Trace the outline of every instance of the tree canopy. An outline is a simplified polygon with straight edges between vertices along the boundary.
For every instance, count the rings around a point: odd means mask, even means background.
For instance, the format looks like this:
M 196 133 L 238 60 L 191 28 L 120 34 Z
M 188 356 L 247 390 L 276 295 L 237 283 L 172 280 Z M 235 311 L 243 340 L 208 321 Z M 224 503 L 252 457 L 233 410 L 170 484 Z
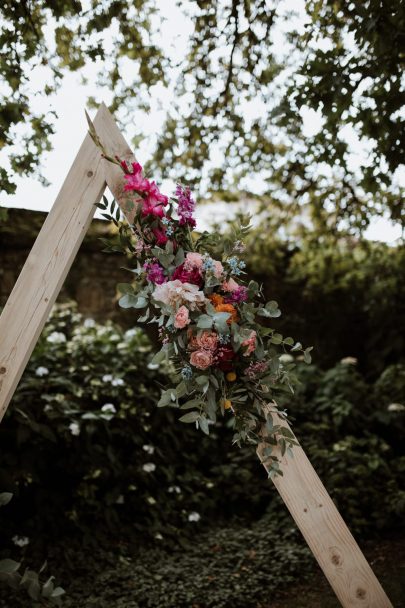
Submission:
M 294 17 L 286 0 L 190 0 L 180 4 L 190 29 L 186 52 L 179 58 L 168 50 L 168 41 L 159 35 L 163 16 L 155 0 L 65 0 L 56 3 L 49 0 L 4 1 L 0 9 L 1 146 L 8 155 L 9 169 L 0 169 L 1 189 L 11 194 L 15 188 L 12 173 L 37 173 L 42 152 L 48 151 L 55 118 L 49 100 L 68 71 L 78 71 L 95 60 L 101 66 L 95 105 L 107 89 L 113 92 L 112 110 L 116 112 L 124 127 L 138 109 L 148 113 L 156 84 L 174 95 L 163 129 L 157 134 L 155 152 L 150 164 L 154 171 L 197 185 L 201 178 L 206 192 L 215 194 L 249 192 L 260 196 L 266 208 L 278 209 L 284 219 L 303 209 L 315 227 L 336 231 L 342 224 L 358 231 L 365 227 L 373 214 L 388 214 L 392 219 L 405 223 L 404 208 L 395 178 L 404 152 L 401 76 L 404 62 L 405 12 L 403 3 L 398 0 L 309 1 L 302 5 L 304 16 Z M 43 85 L 39 91 L 32 91 L 29 74 L 40 69 Z M 348 141 L 357 139 L 368 153 L 354 159 Z M 304 122 L 305 113 L 312 112 L 320 126 L 308 134 Z

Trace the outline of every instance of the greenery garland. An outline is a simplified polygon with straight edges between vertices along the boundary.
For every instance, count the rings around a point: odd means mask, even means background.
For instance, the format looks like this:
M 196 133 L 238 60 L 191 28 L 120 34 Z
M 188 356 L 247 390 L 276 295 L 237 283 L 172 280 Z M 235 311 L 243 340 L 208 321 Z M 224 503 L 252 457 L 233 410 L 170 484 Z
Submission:
M 311 362 L 310 347 L 305 349 L 290 337 L 285 337 L 263 322 L 279 317 L 281 313 L 276 301 L 263 302 L 262 290 L 258 283 L 245 279 L 244 243 L 249 221 L 242 221 L 237 229 L 226 235 L 197 231 L 194 216 L 195 202 L 188 187 L 178 184 L 174 196 L 169 197 L 161 193 L 155 182 L 145 178 L 141 165 L 135 162 L 131 164 L 108 155 L 89 120 L 91 135 L 106 159 L 119 165 L 123 171 L 125 208 L 135 214 L 132 225 L 123 218 L 115 200 L 110 205 L 106 198 L 99 205 L 105 218 L 113 221 L 119 229 L 119 239 L 113 251 L 122 251 L 132 259 L 134 279 L 131 283 L 119 284 L 120 306 L 127 309 L 134 308 L 142 312 L 138 322 L 157 324 L 162 347 L 152 360 L 153 365 L 169 360 L 175 367 L 174 384 L 162 392 L 158 405 L 178 408 L 182 414 L 179 421 L 193 424 L 207 434 L 219 414 L 229 416 L 234 431 L 233 442 L 237 444 L 266 442 L 264 454 L 269 475 L 282 474 L 277 453 L 283 455 L 297 443 L 290 429 L 279 423 L 286 418 L 286 412 L 277 408 L 277 395 L 284 391 L 293 391 L 293 364 L 282 356 L 288 350 L 293 352 L 302 351 L 305 362 Z

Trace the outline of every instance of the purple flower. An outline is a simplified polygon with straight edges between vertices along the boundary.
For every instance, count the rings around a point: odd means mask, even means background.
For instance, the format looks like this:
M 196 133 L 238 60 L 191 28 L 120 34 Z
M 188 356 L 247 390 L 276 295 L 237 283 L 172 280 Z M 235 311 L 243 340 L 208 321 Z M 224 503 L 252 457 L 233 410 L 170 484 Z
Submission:
M 248 368 L 246 368 L 245 373 L 251 380 L 255 379 L 257 376 L 267 371 L 268 366 L 268 362 L 263 362 L 260 361 L 256 362 L 251 362 Z
M 143 267 L 146 272 L 146 276 L 148 281 L 158 285 L 160 285 L 168 280 L 165 276 L 163 268 L 161 267 L 159 263 L 145 263 Z
M 235 290 L 231 292 L 224 298 L 226 303 L 236 304 L 247 301 L 248 299 L 248 289 L 244 286 L 238 286 Z
M 179 224 L 183 225 L 187 224 L 192 227 L 196 227 L 196 222 L 193 217 L 195 206 L 195 202 L 191 195 L 190 187 L 183 188 L 179 183 L 176 188 L 175 194 L 178 199 L 178 207 L 177 211 L 179 216 Z

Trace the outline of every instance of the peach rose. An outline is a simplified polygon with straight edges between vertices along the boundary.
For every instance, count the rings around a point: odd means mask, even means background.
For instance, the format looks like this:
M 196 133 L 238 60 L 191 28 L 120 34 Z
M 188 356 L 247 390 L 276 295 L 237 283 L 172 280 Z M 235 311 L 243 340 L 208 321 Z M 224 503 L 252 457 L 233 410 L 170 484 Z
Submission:
M 197 336 L 196 340 L 199 347 L 203 349 L 211 351 L 215 351 L 216 347 L 217 347 L 218 337 L 216 333 L 211 331 L 205 330 L 201 334 Z
M 211 366 L 213 362 L 213 357 L 211 352 L 207 350 L 199 350 L 191 353 L 190 359 L 190 363 L 195 367 L 199 369 L 204 370 Z
M 174 326 L 178 329 L 182 329 L 187 325 L 190 323 L 189 315 L 189 311 L 184 305 L 180 306 L 180 307 L 176 313 L 174 322 Z

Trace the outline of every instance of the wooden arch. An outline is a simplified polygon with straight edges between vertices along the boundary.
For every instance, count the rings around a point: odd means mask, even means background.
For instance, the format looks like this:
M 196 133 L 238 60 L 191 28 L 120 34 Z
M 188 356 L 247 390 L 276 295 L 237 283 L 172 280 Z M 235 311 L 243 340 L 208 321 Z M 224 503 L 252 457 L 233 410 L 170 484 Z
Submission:
M 87 134 L 52 208 L 45 221 L 0 317 L 0 421 L 4 415 L 31 354 L 93 217 L 96 203 L 100 200 L 106 186 L 110 189 L 126 217 L 131 221 L 122 198 L 122 172 L 119 167 L 103 159 L 98 148 Z M 281 457 L 283 476 L 277 476 L 273 482 L 341 603 L 344 608 L 393 608 L 391 603 L 301 447 L 297 446 L 293 449 L 294 457 Z M 106 106 L 102 103 L 93 122 L 98 135 L 111 154 L 130 161 L 135 157 Z M 258 456 L 265 467 L 263 448 L 259 445 Z

